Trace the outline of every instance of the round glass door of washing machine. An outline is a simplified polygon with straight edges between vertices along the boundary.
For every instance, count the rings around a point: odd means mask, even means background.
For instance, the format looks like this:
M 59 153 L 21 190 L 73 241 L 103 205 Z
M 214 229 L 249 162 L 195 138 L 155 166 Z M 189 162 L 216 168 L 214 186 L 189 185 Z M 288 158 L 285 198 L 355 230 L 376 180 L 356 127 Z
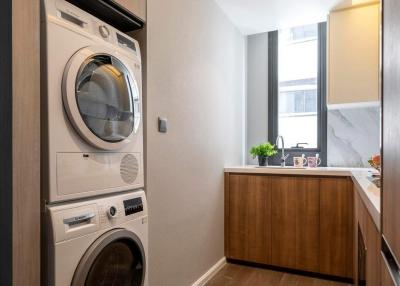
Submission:
M 144 283 L 146 270 L 145 267 L 145 256 L 142 244 L 137 236 L 131 232 L 121 229 L 108 232 L 101 237 L 90 247 L 82 258 L 75 272 L 71 286 L 142 286 Z
M 111 55 L 112 51 L 105 52 L 101 52 L 85 48 L 73 56 L 64 72 L 63 85 L 63 102 L 69 118 L 80 135 L 90 144 L 101 149 L 108 150 L 115 150 L 120 148 L 129 143 L 130 139 L 136 132 L 139 126 L 140 119 L 139 90 L 137 83 L 133 74 L 123 62 L 115 55 Z

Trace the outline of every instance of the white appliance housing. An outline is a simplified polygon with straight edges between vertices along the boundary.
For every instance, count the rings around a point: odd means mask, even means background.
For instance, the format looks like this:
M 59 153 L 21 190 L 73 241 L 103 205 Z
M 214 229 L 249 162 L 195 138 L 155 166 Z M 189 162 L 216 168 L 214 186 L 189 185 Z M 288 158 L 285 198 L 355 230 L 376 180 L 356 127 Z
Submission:
M 143 138 L 141 97 L 142 93 L 142 73 L 140 49 L 137 41 L 64 0 L 44 0 L 42 19 L 43 50 L 42 57 L 43 97 L 44 101 L 43 110 L 44 165 L 47 175 L 43 177 L 45 200 L 51 203 L 109 193 L 142 188 L 144 184 L 143 163 Z
M 147 270 L 148 236 L 148 217 L 146 197 L 144 192 L 140 190 L 133 192 L 80 202 L 51 206 L 47 208 L 46 213 L 48 228 L 46 243 L 47 260 L 48 272 L 46 276 L 46 285 L 53 286 L 112 285 L 148 286 Z

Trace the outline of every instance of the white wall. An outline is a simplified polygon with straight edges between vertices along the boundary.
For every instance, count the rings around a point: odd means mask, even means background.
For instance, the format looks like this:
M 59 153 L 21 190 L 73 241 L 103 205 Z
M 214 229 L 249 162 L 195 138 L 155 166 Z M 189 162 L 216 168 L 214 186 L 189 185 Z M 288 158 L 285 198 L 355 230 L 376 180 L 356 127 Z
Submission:
M 256 160 L 252 159 L 248 152 L 251 146 L 262 143 L 268 140 L 268 33 L 252 35 L 247 37 L 247 118 L 247 144 L 246 148 L 247 164 L 257 164 Z
M 149 256 L 150 286 L 189 286 L 224 256 L 224 214 L 223 171 L 224 165 L 236 165 L 242 163 L 242 157 L 244 127 L 243 121 L 245 57 L 245 39 L 212 0 L 148 0 L 148 43 L 147 138 L 147 190 L 150 214 L 149 221 L 150 233 Z M 157 133 L 157 116 L 168 117 L 168 134 Z
M 239 28 L 245 35 L 255 34 L 278 29 L 320 22 L 325 20 L 328 13 L 336 4 L 343 1 L 347 2 L 364 1 L 372 1 L 370 0 L 285 0 L 216 0 L 229 17 Z

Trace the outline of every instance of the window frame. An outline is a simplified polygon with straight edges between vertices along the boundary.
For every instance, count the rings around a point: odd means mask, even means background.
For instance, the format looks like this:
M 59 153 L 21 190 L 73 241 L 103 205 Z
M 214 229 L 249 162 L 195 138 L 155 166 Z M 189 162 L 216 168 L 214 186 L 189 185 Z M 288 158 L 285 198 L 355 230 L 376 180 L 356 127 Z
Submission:
M 293 165 L 292 157 L 300 156 L 304 154 L 307 156 L 314 156 L 318 152 L 321 159 L 321 166 L 327 166 L 327 108 L 326 104 L 327 86 L 326 81 L 327 75 L 327 22 L 318 23 L 318 65 L 317 88 L 317 115 L 318 119 L 317 132 L 317 148 L 285 148 L 285 153 L 290 155 L 286 161 L 288 165 Z M 274 144 L 278 135 L 278 98 L 279 94 L 278 63 L 279 42 L 278 41 L 278 30 L 268 32 L 268 140 Z M 271 159 L 271 163 L 275 165 L 280 164 L 282 148 L 278 148 L 279 153 Z
M 0 48 L 1 52 L 0 57 L 0 126 L 1 130 L 0 151 L 1 162 L 0 163 L 0 180 L 1 184 L 0 201 L 0 225 L 2 226 L 0 238 L 0 269 L 1 285 L 13 285 L 13 274 L 17 273 L 14 267 L 18 267 L 25 264 L 18 260 L 15 266 L 12 262 L 16 255 L 13 252 L 14 243 L 13 238 L 13 230 L 22 227 L 23 223 L 13 224 L 13 192 L 16 188 L 13 189 L 13 150 L 14 146 L 13 141 L 13 104 L 13 100 L 17 100 L 13 95 L 13 84 L 16 80 L 13 76 L 13 55 L 15 48 L 13 50 L 13 14 L 16 14 L 13 10 L 13 4 L 11 0 L 3 0 L 0 5 Z M 20 35 L 18 34 L 18 42 L 21 43 Z M 26 254 L 26 251 L 22 251 L 21 254 Z M 18 101 L 22 96 L 18 95 Z M 17 76 L 22 73 L 18 71 Z M 31 230 L 27 233 L 31 234 Z

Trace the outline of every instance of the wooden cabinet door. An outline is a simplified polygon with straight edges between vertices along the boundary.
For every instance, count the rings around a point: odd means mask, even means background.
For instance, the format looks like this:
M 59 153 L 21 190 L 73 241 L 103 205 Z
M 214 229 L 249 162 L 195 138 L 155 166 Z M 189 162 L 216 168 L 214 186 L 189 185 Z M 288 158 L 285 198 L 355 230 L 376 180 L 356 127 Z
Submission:
M 283 267 L 292 268 L 296 268 L 296 184 L 297 180 L 293 177 L 271 177 L 272 223 L 272 242 L 271 261 L 272 265 Z
M 226 249 L 226 255 L 228 258 L 259 263 L 270 264 L 271 248 L 271 203 L 270 180 L 268 176 L 246 175 L 241 175 L 229 174 L 229 184 L 226 191 L 226 217 L 225 223 L 227 228 L 225 237 Z
M 355 225 L 357 228 L 355 230 L 355 241 L 356 243 L 354 261 L 355 266 L 359 266 L 358 265 L 359 261 L 357 256 L 359 247 L 362 247 L 358 243 L 358 236 L 361 235 L 357 232 L 359 227 L 360 229 L 363 240 L 365 244 L 366 251 L 365 264 L 366 262 L 365 277 L 367 286 L 371 286 L 380 285 L 381 277 L 380 271 L 376 269 L 380 269 L 381 243 L 381 237 L 377 227 L 374 222 L 367 209 L 356 188 L 354 188 L 354 198 L 356 218 L 355 221 Z M 354 272 L 354 277 L 357 281 L 358 277 L 358 274 Z M 354 270 L 358 270 L 358 267 L 355 267 Z
M 384 17 L 383 26 L 384 24 L 383 53 L 383 122 L 383 136 L 382 141 L 383 165 L 382 184 L 383 188 L 382 195 L 382 232 L 397 261 L 400 261 L 400 209 L 399 205 L 400 197 L 400 178 L 399 174 L 400 166 L 400 112 L 400 83 L 399 79 L 400 69 L 400 36 L 399 32 L 400 18 L 398 13 L 400 10 L 400 1 L 396 0 L 386 0 L 383 5 L 384 9 L 383 13 Z
M 272 221 L 272 244 L 271 261 L 273 265 L 307 271 L 315 272 L 319 272 L 319 179 L 315 178 L 285 177 L 275 177 L 271 179 Z
M 352 181 L 348 178 L 322 178 L 320 181 L 320 259 L 320 273 L 325 274 L 343 277 L 353 278 L 353 231 L 354 223 L 353 202 Z
M 319 229 L 320 217 L 319 178 L 298 178 L 296 181 L 296 194 L 295 192 L 296 200 L 296 269 L 314 272 L 319 272 Z
M 371 286 L 380 285 L 381 277 L 379 269 L 380 269 L 381 237 L 376 226 L 368 212 L 366 208 L 365 211 L 367 212 L 366 219 L 367 219 L 366 224 L 366 236 L 365 236 L 367 252 L 366 257 L 366 285 Z
M 366 217 L 365 208 L 356 188 L 356 187 L 353 188 L 354 196 L 354 212 L 355 218 L 353 230 L 354 239 L 353 260 L 354 285 L 357 286 L 360 284 L 359 281 L 360 277 L 358 272 L 359 268 L 363 262 L 361 261 L 359 256 L 363 246 L 365 247 L 366 227 Z M 364 245 L 361 245 L 361 241 L 363 241 Z

